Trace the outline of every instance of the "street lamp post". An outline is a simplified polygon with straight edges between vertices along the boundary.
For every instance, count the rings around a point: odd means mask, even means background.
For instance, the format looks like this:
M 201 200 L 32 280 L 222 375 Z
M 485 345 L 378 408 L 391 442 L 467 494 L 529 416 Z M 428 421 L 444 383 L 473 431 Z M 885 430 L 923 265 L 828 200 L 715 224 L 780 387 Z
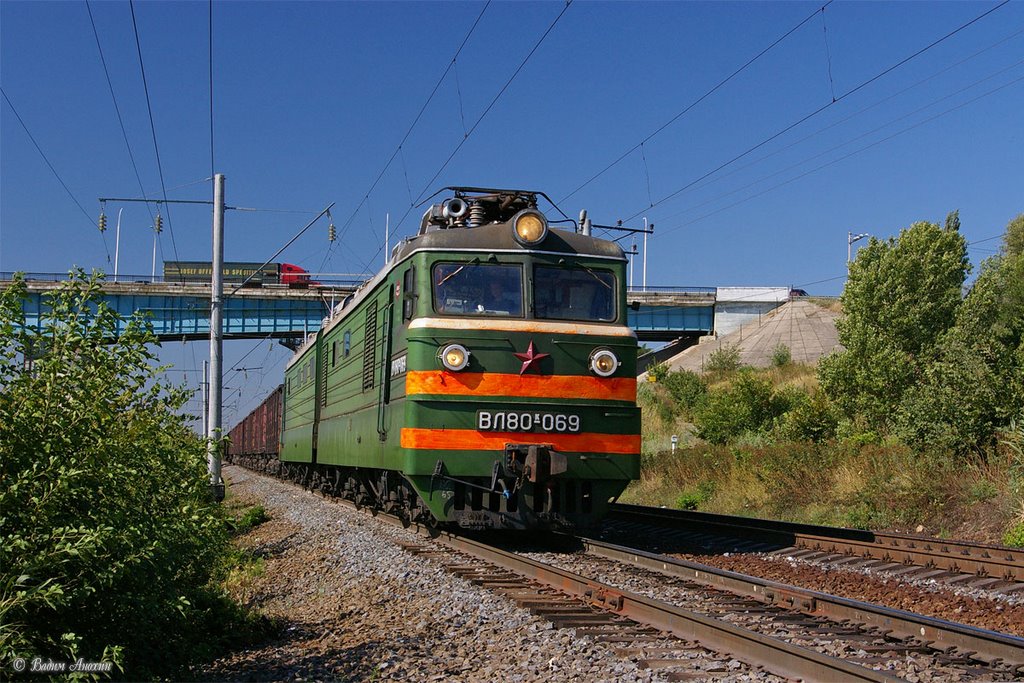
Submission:
M 848 246 L 847 263 L 849 264 L 852 259 L 852 244 L 862 239 L 871 236 L 867 233 L 862 233 L 855 235 L 851 232 L 848 232 Z
M 119 247 L 121 219 L 123 208 L 122 206 L 118 212 L 118 216 L 116 228 L 115 247 L 114 264 L 113 281 L 117 283 L 118 277 Z

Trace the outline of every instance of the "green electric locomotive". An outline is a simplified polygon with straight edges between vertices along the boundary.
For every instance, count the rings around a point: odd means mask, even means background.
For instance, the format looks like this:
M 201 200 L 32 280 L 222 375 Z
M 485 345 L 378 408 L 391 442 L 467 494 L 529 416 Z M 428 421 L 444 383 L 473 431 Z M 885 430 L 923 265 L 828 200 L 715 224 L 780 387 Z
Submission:
M 307 339 L 285 369 L 279 461 L 281 472 L 314 488 L 404 515 L 407 519 L 472 528 L 521 529 L 564 529 L 591 526 L 640 470 L 640 414 L 636 404 L 636 334 L 626 325 L 625 256 L 618 244 L 592 237 L 585 226 L 572 231 L 551 229 L 533 191 L 450 188 L 455 195 L 425 212 L 418 234 L 397 245 L 386 268 L 334 311 L 318 332 Z

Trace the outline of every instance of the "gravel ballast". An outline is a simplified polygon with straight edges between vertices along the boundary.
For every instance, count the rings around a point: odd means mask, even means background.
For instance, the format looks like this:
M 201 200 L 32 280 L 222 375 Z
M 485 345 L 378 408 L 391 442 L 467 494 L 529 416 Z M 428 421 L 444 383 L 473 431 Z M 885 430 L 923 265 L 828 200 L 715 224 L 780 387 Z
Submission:
M 203 680 L 395 680 L 528 681 L 659 680 L 658 674 L 619 657 L 606 645 L 575 636 L 572 629 L 559 629 L 502 598 L 449 573 L 435 563 L 404 552 L 395 541 L 416 541 L 416 535 L 329 501 L 289 484 L 260 476 L 234 466 L 224 468 L 231 495 L 250 504 L 261 503 L 272 518 L 240 539 L 243 546 L 265 557 L 265 571 L 239 592 L 242 601 L 284 624 L 281 635 L 257 648 L 233 653 L 195 673 Z

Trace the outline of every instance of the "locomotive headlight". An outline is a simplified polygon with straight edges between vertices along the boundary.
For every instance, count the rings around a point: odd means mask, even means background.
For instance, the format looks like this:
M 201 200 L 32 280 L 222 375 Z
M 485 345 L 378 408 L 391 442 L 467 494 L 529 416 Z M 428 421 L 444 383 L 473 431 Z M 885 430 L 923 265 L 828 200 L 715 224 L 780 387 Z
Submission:
M 452 371 L 461 371 L 468 365 L 470 353 L 465 347 L 459 344 L 449 344 L 441 349 L 439 356 L 441 361 L 445 368 Z
M 615 373 L 620 364 L 618 359 L 612 351 L 607 349 L 598 349 L 591 354 L 590 361 L 590 369 L 597 375 L 603 377 L 608 377 Z
M 531 209 L 524 209 L 513 218 L 514 236 L 519 243 L 529 246 L 540 243 L 547 236 L 548 225 L 545 217 L 538 211 Z

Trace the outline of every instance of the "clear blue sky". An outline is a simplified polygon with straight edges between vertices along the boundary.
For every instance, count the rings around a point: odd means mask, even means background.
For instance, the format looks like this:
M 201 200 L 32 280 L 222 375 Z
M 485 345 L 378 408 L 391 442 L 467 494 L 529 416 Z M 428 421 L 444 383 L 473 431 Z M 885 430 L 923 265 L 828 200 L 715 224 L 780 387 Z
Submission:
M 646 216 L 657 225 L 648 260 L 648 283 L 686 285 L 794 285 L 822 295 L 841 292 L 848 230 L 889 237 L 916 220 L 941 221 L 948 211 L 959 208 L 965 236 L 973 242 L 1001 234 L 1008 220 L 1024 209 L 1024 3 L 1014 1 L 847 97 L 843 95 L 986 11 L 998 2 L 832 3 L 753 64 L 582 190 L 565 197 L 823 5 L 818 3 L 599 3 L 576 0 L 438 178 L 428 182 L 564 7 L 561 2 L 492 2 L 404 146 L 330 254 L 324 222 L 315 226 L 278 260 L 335 273 L 378 269 L 385 213 L 396 223 L 415 198 L 449 184 L 543 189 L 572 216 L 585 206 L 599 223 Z M 226 175 L 228 204 L 308 213 L 228 212 L 226 259 L 263 261 L 329 202 L 341 230 L 400 141 L 482 9 L 484 3 L 218 2 L 213 5 L 214 168 Z M 75 265 L 112 271 L 116 212 L 123 207 L 120 272 L 149 273 L 153 246 L 150 215 L 140 204 L 109 204 L 106 246 L 95 226 L 99 196 L 139 196 L 140 191 L 118 123 L 85 2 L 5 2 L 0 5 L 0 79 L 4 92 L 85 213 L 67 196 L 5 101 L 0 104 L 0 271 L 62 272 Z M 135 12 L 166 189 L 173 199 L 208 199 L 211 170 L 209 6 L 206 2 L 137 2 Z M 162 194 L 129 6 L 126 2 L 92 2 L 92 14 L 145 193 Z M 156 259 L 208 259 L 211 217 L 205 208 L 171 207 Z M 278 381 L 286 351 L 263 342 L 243 361 L 249 373 L 234 373 L 226 383 L 241 392 L 228 412 L 246 410 Z M 162 354 L 180 370 L 192 370 L 206 354 L 205 346 L 176 344 Z M 701 182 L 693 182 L 834 99 L 839 102 Z M 228 367 L 255 346 L 252 342 L 228 343 Z M 971 245 L 975 264 L 992 253 L 998 240 Z M 412 210 L 397 231 L 410 234 L 422 208 Z M 650 204 L 693 184 L 677 196 L 650 209 Z

